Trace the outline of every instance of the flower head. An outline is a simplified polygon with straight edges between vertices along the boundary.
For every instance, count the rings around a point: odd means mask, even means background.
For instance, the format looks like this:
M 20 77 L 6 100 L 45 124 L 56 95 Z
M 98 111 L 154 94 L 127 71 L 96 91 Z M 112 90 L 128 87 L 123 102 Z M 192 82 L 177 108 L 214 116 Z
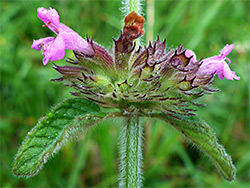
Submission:
M 158 38 L 156 41 L 150 42 L 148 46 L 136 48 L 134 40 L 144 34 L 143 28 L 144 18 L 133 12 L 124 19 L 125 25 L 118 40 L 114 40 L 114 50 L 107 50 L 95 43 L 92 39 L 87 41 L 91 46 L 95 53 L 91 57 L 82 52 L 74 51 L 76 59 L 67 61 L 74 66 L 53 66 L 63 76 L 58 79 L 54 79 L 54 81 L 63 81 L 77 90 L 71 94 L 78 96 L 87 98 L 96 102 L 101 106 L 110 107 L 115 107 L 126 110 L 132 107 L 142 110 L 159 110 L 172 115 L 179 114 L 191 115 L 189 106 L 196 104 L 193 100 L 208 92 L 215 92 L 209 86 L 216 72 L 220 78 L 224 76 L 228 79 L 240 79 L 229 68 L 225 60 L 230 61 L 226 56 L 232 51 L 234 45 L 226 45 L 222 50 L 220 55 L 197 61 L 196 55 L 190 50 L 184 49 L 181 45 L 176 49 L 171 48 L 166 51 L 166 42 L 162 41 Z
M 50 30 L 57 34 L 57 38 L 51 37 L 43 38 L 38 40 L 34 40 L 32 46 L 33 49 L 40 51 L 43 46 L 44 53 L 43 51 L 43 55 L 44 57 L 43 60 L 43 64 L 45 65 L 47 64 L 49 60 L 54 61 L 64 58 L 65 53 L 65 49 L 70 50 L 74 50 L 83 52 L 90 55 L 90 56 L 94 54 L 93 50 L 87 41 L 71 29 L 63 24 L 59 22 L 59 16 L 56 10 L 51 8 L 49 9 L 42 8 L 38 8 L 37 10 L 38 16 L 45 24 Z
M 144 34 L 143 28 L 144 18 L 133 12 L 124 18 L 125 25 L 119 38 L 114 40 L 114 45 L 112 49 L 108 50 L 102 47 L 89 38 L 85 40 L 72 30 L 59 22 L 59 17 L 57 13 L 54 9 L 50 9 L 38 8 L 38 17 L 55 33 L 57 34 L 57 38 L 49 37 L 34 41 L 32 48 L 39 50 L 43 47 L 44 51 L 44 65 L 50 60 L 55 61 L 63 58 L 65 49 L 73 50 L 76 58 L 66 60 L 74 66 L 53 66 L 63 76 L 52 81 L 63 81 L 68 86 L 73 87 L 76 91 L 71 94 L 92 100 L 104 107 L 115 107 L 125 110 L 134 108 L 146 111 L 158 110 L 173 116 L 176 114 L 193 115 L 189 107 L 196 104 L 193 100 L 203 95 L 204 93 L 217 91 L 208 87 L 216 72 L 221 79 L 224 77 L 231 80 L 236 79 L 240 79 L 230 69 L 226 61 L 231 62 L 226 56 L 233 50 L 233 45 L 226 45 L 222 50 L 220 55 L 201 60 L 197 60 L 195 53 L 190 50 L 184 49 L 181 44 L 176 50 L 171 48 L 166 50 L 166 42 L 162 41 L 158 38 L 147 46 L 136 48 L 134 40 L 138 38 Z

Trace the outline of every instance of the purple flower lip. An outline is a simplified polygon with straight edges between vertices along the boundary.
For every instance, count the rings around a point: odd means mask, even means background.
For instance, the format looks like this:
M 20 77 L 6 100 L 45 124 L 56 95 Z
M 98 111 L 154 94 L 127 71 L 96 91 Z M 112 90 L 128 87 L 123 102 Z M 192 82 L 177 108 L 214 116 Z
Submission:
M 44 51 L 43 54 L 44 58 L 43 59 L 43 64 L 45 65 L 47 64 L 49 60 L 54 61 L 60 60 L 60 59 L 64 58 L 65 54 L 65 49 L 79 51 L 89 55 L 90 56 L 94 55 L 94 51 L 91 45 L 84 39 L 74 31 L 59 21 L 59 16 L 56 10 L 51 8 L 50 9 L 46 9 L 42 7 L 41 7 L 37 9 L 38 17 L 46 24 L 42 27 L 48 26 L 47 27 L 54 32 L 57 36 L 56 38 L 52 37 L 48 37 L 33 41 L 32 48 L 39 51 L 40 51 L 42 47 Z
M 199 69 L 197 73 L 197 76 L 211 75 L 215 73 L 218 74 L 219 79 L 224 79 L 224 77 L 229 80 L 234 80 L 232 79 L 240 80 L 240 77 L 235 74 L 229 67 L 229 66 L 231 63 L 230 59 L 226 57 L 228 56 L 233 49 L 234 48 L 234 44 L 228 45 L 227 43 L 221 51 L 220 55 L 215 56 L 204 59 L 202 64 Z M 196 62 L 196 57 L 195 53 L 190 50 L 187 50 L 185 54 L 188 57 L 194 56 L 190 59 L 192 63 Z M 227 60 L 228 62 L 228 63 L 226 62 Z

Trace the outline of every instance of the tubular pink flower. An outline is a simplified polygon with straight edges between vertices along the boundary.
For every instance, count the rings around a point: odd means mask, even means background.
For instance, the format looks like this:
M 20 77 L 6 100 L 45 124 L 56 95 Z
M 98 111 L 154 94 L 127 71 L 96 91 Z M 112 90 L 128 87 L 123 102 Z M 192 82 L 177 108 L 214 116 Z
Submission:
M 93 49 L 89 43 L 74 31 L 59 21 L 59 16 L 56 10 L 51 8 L 47 9 L 41 7 L 37 9 L 38 17 L 45 23 L 47 27 L 55 33 L 58 34 L 56 38 L 52 37 L 48 37 L 33 41 L 32 48 L 36 50 L 40 51 L 43 46 L 44 53 L 43 51 L 43 55 L 44 57 L 43 60 L 43 64 L 45 65 L 47 64 L 49 60 L 54 61 L 64 58 L 65 54 L 65 49 L 69 50 L 73 50 L 80 51 L 91 56 L 91 55 L 95 54 L 94 53 Z
M 224 79 L 224 77 L 229 80 L 233 80 L 234 79 L 238 80 L 241 78 L 237 76 L 236 76 L 235 72 L 231 71 L 231 70 L 229 67 L 230 63 L 231 63 L 230 59 L 226 57 L 226 56 L 230 54 L 230 53 L 234 47 L 234 45 L 233 44 L 229 45 L 227 44 L 221 51 L 220 55 L 211 57 L 204 59 L 202 64 L 199 69 L 197 73 L 197 76 L 208 75 L 214 74 L 214 73 L 218 74 L 219 79 Z M 185 53 L 186 56 L 189 57 L 193 56 L 193 58 L 191 58 L 191 62 L 195 62 L 196 61 L 196 57 L 194 53 L 190 50 L 187 50 Z M 226 61 L 226 59 L 228 61 L 228 65 Z

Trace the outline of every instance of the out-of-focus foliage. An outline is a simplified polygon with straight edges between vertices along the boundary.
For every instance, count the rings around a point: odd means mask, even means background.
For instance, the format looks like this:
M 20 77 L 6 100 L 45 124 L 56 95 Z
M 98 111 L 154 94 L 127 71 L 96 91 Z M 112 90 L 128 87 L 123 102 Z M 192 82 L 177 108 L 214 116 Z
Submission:
M 119 1 L 0 1 L 0 26 L 1 30 L 0 41 L 0 91 L 1 107 L 0 120 L 1 146 L 0 177 L 1 187 L 90 187 L 94 186 L 108 187 L 117 185 L 118 160 L 117 141 L 120 121 L 111 121 L 103 123 L 97 128 L 82 135 L 77 142 L 68 144 L 56 157 L 49 161 L 37 176 L 29 179 L 22 179 L 14 177 L 11 172 L 12 163 L 18 148 L 28 132 L 36 123 L 39 118 L 47 113 L 51 106 L 62 101 L 65 97 L 69 97 L 68 90 L 61 83 L 53 83 L 48 80 L 58 77 L 50 62 L 45 68 L 42 63 L 42 54 L 30 48 L 33 40 L 43 37 L 54 35 L 48 28 L 42 28 L 43 23 L 37 18 L 36 9 L 42 6 L 46 8 L 53 7 L 59 12 L 62 22 L 76 31 L 82 36 L 89 35 L 96 41 L 108 47 L 112 44 L 112 37 L 117 38 L 122 27 L 122 15 L 119 10 L 121 5 Z M 212 95 L 204 97 L 201 102 L 207 103 L 206 108 L 200 108 L 198 113 L 215 131 L 219 140 L 232 157 L 237 170 L 236 180 L 232 183 L 228 183 L 218 175 L 212 164 L 167 124 L 163 121 L 145 120 L 145 144 L 144 148 L 145 164 L 145 186 L 152 187 L 249 187 L 249 168 L 250 163 L 249 138 L 249 106 L 248 95 L 250 42 L 249 35 L 249 2 L 236 0 L 228 1 L 180 1 L 155 1 L 155 9 L 154 32 L 155 39 L 158 33 L 161 39 L 166 38 L 168 45 L 175 47 L 182 43 L 184 47 L 194 50 L 199 58 L 217 55 L 224 45 L 234 43 L 235 47 L 229 57 L 232 61 L 231 68 L 241 77 L 241 81 L 234 81 L 214 79 L 216 85 L 221 91 Z M 66 57 L 73 57 L 72 52 L 67 52 Z

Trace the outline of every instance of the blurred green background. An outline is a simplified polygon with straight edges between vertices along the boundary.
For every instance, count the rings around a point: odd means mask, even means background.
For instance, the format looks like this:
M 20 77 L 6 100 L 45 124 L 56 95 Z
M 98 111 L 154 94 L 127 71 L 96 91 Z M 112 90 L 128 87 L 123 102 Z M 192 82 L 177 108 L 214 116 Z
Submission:
M 42 28 L 43 22 L 37 18 L 36 9 L 42 6 L 46 8 L 53 7 L 59 12 L 62 22 L 76 31 L 82 36 L 89 35 L 97 42 L 108 48 L 112 45 L 112 37 L 117 38 L 122 27 L 123 16 L 119 9 L 121 5 L 120 1 L 38 1 L 34 0 L 6 1 L 0 0 L 0 26 L 1 30 L 0 41 L 1 58 L 0 71 L 0 96 L 1 102 L 0 125 L 1 140 L 0 187 L 106 187 L 117 186 L 118 157 L 117 142 L 119 131 L 119 121 L 115 120 L 104 123 L 80 137 L 78 142 L 72 142 L 67 145 L 47 163 L 37 176 L 28 179 L 14 177 L 11 172 L 11 166 L 18 148 L 28 132 L 36 123 L 38 118 L 46 114 L 52 106 L 70 96 L 67 89 L 60 83 L 53 83 L 48 80 L 58 77 L 58 73 L 53 69 L 50 62 L 45 68 L 42 63 L 42 53 L 31 49 L 32 40 L 54 35 L 48 28 Z M 215 84 L 221 91 L 204 97 L 199 101 L 207 104 L 206 108 L 200 108 L 198 115 L 204 119 L 214 130 L 220 142 L 231 156 L 237 170 L 237 177 L 234 182 L 229 183 L 219 176 L 212 164 L 166 123 L 154 120 L 145 120 L 145 142 L 144 151 L 145 187 L 249 187 L 250 178 L 249 121 L 249 61 L 250 48 L 249 1 L 230 0 L 222 1 L 152 1 L 145 2 L 145 17 L 149 20 L 144 27 L 149 29 L 144 38 L 145 45 L 147 39 L 155 39 L 158 34 L 162 40 L 166 38 L 169 46 L 177 46 L 182 43 L 184 47 L 194 50 L 199 58 L 217 55 L 224 45 L 234 43 L 236 47 L 229 56 L 232 62 L 230 67 L 241 77 L 240 81 L 219 80 L 216 75 Z M 72 57 L 72 52 L 67 52 L 67 57 Z

